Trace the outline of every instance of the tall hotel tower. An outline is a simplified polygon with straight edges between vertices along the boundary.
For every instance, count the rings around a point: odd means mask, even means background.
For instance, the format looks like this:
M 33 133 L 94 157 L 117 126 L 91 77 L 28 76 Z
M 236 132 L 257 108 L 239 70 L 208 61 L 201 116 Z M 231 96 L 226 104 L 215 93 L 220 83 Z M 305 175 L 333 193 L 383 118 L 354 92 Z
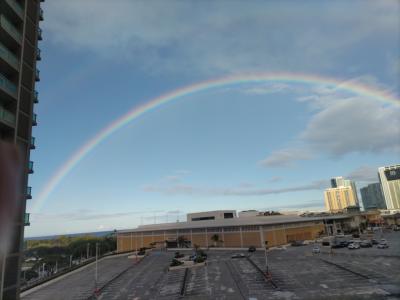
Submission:
M 15 144 L 21 153 L 21 159 L 24 167 L 21 185 L 19 191 L 18 212 L 13 225 L 12 240 L 10 252 L 0 262 L 0 300 L 19 299 L 21 259 L 23 250 L 24 226 L 29 226 L 29 216 L 26 212 L 26 200 L 31 198 L 31 189 L 28 185 L 28 176 L 33 173 L 33 163 L 30 159 L 30 151 L 35 148 L 35 139 L 32 135 L 32 126 L 37 126 L 37 121 L 34 107 L 38 100 L 38 95 L 35 89 L 35 83 L 40 80 L 39 71 L 36 66 L 37 62 L 41 57 L 38 41 L 42 39 L 39 22 L 43 20 L 43 13 L 40 7 L 40 0 L 0 0 L 0 141 Z

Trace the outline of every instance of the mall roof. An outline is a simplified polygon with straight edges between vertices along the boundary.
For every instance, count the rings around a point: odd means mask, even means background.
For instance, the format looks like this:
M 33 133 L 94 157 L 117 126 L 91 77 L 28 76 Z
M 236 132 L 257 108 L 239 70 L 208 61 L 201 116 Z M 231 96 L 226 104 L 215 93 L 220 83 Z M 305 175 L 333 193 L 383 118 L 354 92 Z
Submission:
M 120 233 L 129 232 L 142 232 L 146 231 L 169 230 L 182 229 L 203 228 L 220 227 L 262 225 L 275 225 L 289 223 L 295 223 L 328 220 L 344 219 L 352 217 L 349 215 L 340 215 L 317 217 L 303 217 L 295 215 L 280 215 L 278 216 L 264 216 L 244 217 L 224 219 L 197 221 L 186 222 L 166 223 L 142 225 L 134 229 L 121 230 L 117 231 Z

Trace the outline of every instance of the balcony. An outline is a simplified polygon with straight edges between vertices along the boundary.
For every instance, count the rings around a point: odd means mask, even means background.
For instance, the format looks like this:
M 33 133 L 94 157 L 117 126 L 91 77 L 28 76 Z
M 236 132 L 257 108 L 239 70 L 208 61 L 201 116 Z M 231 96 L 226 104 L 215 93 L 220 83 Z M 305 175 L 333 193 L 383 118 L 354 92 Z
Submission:
M 10 22 L 7 19 L 4 15 L 0 15 L 0 24 L 2 29 L 19 44 L 23 43 L 22 42 L 22 35 L 18 29 Z
M 32 126 L 37 126 L 37 114 L 35 113 L 33 113 L 32 118 Z
M 32 199 L 32 195 L 31 194 L 32 189 L 29 185 L 26 190 L 26 199 Z
M 38 94 L 38 93 L 35 89 L 34 93 L 33 98 L 34 96 L 34 102 L 35 104 L 39 103 Z
M 24 11 L 20 4 L 17 1 L 13 0 L 5 0 L 5 1 L 8 5 L 8 6 L 12 8 L 12 9 L 19 18 L 23 19 L 24 15 Z
M 39 48 L 37 48 L 36 55 L 36 60 L 39 61 L 41 60 L 41 49 Z
M 29 174 L 33 174 L 34 173 L 33 166 L 33 161 L 29 161 L 28 166 L 28 172 Z
M 31 137 L 30 149 L 32 150 L 36 149 L 35 142 L 35 137 Z
M 0 72 L 0 89 L 4 91 L 10 96 L 11 96 L 15 99 L 17 99 L 17 87 L 3 75 Z
M 11 127 L 15 127 L 16 118 L 14 114 L 11 112 L 5 109 L 1 106 L 0 107 L 0 122 L 1 122 Z
M 19 61 L 17 57 L 5 46 L 1 43 L 0 44 L 0 58 L 17 71 L 19 70 Z
M 24 226 L 30 226 L 30 222 L 29 218 L 30 220 L 30 215 L 29 213 L 25 213 L 24 216 Z
M 39 20 L 42 21 L 44 20 L 43 11 L 43 10 L 41 7 L 39 10 Z
M 42 39 L 42 29 L 38 27 L 37 34 L 38 34 L 37 37 L 40 42 Z
M 38 82 L 40 81 L 40 71 L 37 69 L 36 68 L 35 75 L 35 81 Z

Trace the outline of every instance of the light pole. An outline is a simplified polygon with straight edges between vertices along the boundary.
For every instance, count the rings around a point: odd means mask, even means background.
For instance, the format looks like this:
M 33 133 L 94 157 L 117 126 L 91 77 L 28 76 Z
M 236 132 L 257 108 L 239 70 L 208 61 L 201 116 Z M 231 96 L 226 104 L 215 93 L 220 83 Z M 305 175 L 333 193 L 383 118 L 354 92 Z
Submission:
M 70 263 L 69 264 L 71 269 L 72 265 L 72 255 L 70 255 Z
M 264 247 L 265 261 L 266 273 L 267 275 L 269 274 L 268 263 L 267 253 L 268 245 L 268 241 L 263 242 L 265 243 L 265 249 Z
M 95 287 L 97 291 L 98 272 L 98 242 L 96 242 L 96 247 L 95 262 Z
M 87 243 L 86 254 L 86 259 L 90 258 L 89 257 L 89 243 Z

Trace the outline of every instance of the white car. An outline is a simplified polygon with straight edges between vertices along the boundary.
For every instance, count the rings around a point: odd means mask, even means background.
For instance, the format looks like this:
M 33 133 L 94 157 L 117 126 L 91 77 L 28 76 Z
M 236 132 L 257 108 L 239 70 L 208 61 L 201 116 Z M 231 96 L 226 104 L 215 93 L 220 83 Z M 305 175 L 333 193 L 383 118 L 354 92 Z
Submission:
M 379 243 L 377 246 L 378 249 L 384 249 L 389 247 L 387 243 L 386 242 L 384 243 Z
M 353 249 L 360 249 L 360 245 L 357 243 L 352 243 L 348 245 L 348 249 L 352 250 Z
M 316 254 L 320 253 L 320 248 L 318 246 L 314 246 L 312 250 L 312 253 Z

